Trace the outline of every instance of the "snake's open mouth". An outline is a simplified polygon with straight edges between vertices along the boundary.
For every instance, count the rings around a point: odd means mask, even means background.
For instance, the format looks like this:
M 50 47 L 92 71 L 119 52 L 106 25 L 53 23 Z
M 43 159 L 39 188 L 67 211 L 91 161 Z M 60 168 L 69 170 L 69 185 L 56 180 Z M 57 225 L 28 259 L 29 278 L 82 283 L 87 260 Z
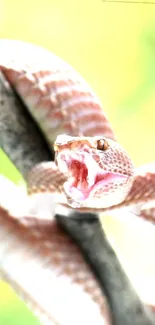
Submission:
M 70 152 L 66 150 L 59 155 L 59 159 L 57 161 L 58 166 L 60 171 L 68 174 L 68 179 L 64 185 L 64 189 L 67 196 L 73 199 L 74 204 L 71 206 L 77 207 L 82 206 L 84 202 L 91 198 L 95 192 L 95 196 L 99 198 L 103 192 L 109 194 L 109 184 L 115 183 L 119 184 L 123 183 L 127 176 L 116 173 L 107 171 L 100 168 L 98 164 L 91 156 L 86 153 L 79 153 Z

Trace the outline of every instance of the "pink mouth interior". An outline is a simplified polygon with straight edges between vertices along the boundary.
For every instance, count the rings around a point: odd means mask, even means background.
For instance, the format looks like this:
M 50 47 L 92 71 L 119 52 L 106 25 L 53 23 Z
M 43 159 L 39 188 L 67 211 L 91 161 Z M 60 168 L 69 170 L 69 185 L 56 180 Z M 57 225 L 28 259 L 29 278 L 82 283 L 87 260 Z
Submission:
M 73 181 L 72 186 L 76 187 L 80 187 L 83 188 L 88 186 L 87 178 L 88 176 L 88 170 L 85 164 L 76 160 L 74 160 L 70 162 L 69 166 L 70 172 L 71 170 L 72 175 L 74 178 L 74 183 Z

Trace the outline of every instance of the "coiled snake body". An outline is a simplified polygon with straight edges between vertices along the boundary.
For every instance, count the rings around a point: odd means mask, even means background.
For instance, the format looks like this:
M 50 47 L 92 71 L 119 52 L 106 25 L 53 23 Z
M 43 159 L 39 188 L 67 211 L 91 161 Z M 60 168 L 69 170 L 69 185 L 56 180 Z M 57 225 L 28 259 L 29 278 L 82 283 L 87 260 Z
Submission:
M 91 89 L 78 73 L 73 70 L 68 64 L 49 52 L 39 47 L 18 41 L 0 40 L 0 69 L 27 106 L 30 113 L 39 125 L 52 150 L 55 141 L 56 165 L 52 162 L 44 163 L 34 167 L 28 176 L 29 193 L 45 191 L 55 191 L 63 193 L 64 202 L 74 208 L 81 208 L 90 209 L 97 208 L 101 210 L 121 203 L 130 191 L 134 177 L 134 167 L 127 153 L 115 140 L 114 134 L 98 99 Z M 74 244 L 68 242 L 64 234 L 59 233 L 58 229 L 54 225 L 53 239 L 48 240 L 52 246 L 53 252 L 52 265 L 56 267 L 52 275 L 53 279 L 60 271 L 68 280 L 72 278 L 72 289 L 76 285 L 81 287 L 90 297 L 90 309 L 92 309 L 92 325 L 97 319 L 97 324 L 109 324 L 110 320 L 106 317 L 104 300 L 95 280 L 86 267 L 84 261 L 79 258 L 79 252 L 75 250 Z M 70 320 L 57 314 L 56 303 L 52 300 L 52 317 L 61 324 L 69 324 Z M 68 260 L 68 250 L 72 256 L 76 255 L 76 266 Z M 76 268 L 76 274 L 80 268 L 81 278 L 75 275 L 72 268 Z M 65 249 L 61 252 L 61 237 Z M 1 215 L 8 217 L 6 212 L 1 211 Z M 87 280 L 82 278 L 85 273 Z M 98 307 L 95 312 L 96 302 Z M 77 324 L 81 321 L 77 319 Z M 90 283 L 88 274 L 90 274 Z
M 51 53 L 36 46 L 16 41 L 1 40 L 1 69 L 10 83 L 18 93 L 24 102 L 44 133 L 51 147 L 59 134 L 56 144 L 57 158 L 56 160 L 60 171 L 69 174 L 69 180 L 65 183 L 64 190 L 68 198 L 68 203 L 74 207 L 107 207 L 121 202 L 126 196 L 130 189 L 133 180 L 134 170 L 132 163 L 126 152 L 114 139 L 114 135 L 100 104 L 99 100 L 83 79 L 68 65 L 60 59 Z M 35 184 L 40 173 L 38 168 L 35 177 Z M 29 178 L 31 183 L 34 178 L 32 172 Z M 46 190 L 50 184 L 45 183 Z M 38 182 L 36 188 L 41 188 Z M 42 165 L 43 171 L 46 165 Z M 43 183 L 43 181 L 40 177 L 39 181 Z M 70 136 L 61 135 L 65 133 Z M 52 163 L 50 167 L 52 173 Z

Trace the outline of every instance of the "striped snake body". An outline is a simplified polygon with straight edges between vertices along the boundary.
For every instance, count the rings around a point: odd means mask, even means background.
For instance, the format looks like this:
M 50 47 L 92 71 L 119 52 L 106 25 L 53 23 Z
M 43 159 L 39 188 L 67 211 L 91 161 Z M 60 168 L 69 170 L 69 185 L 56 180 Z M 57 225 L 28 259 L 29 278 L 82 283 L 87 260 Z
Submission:
M 66 172 L 68 178 L 63 187 L 63 190 L 67 198 L 67 203 L 74 207 L 96 207 L 104 208 L 121 202 L 125 198 L 131 187 L 134 174 L 134 169 L 131 160 L 123 148 L 115 141 L 113 132 L 98 99 L 91 89 L 78 73 L 62 60 L 49 52 L 39 47 L 22 42 L 16 41 L 1 40 L 1 58 L 0 65 L 3 73 L 25 103 L 29 111 L 39 125 L 45 135 L 50 147 L 54 147 L 52 146 L 58 135 L 55 147 L 57 152 L 57 165 L 62 173 Z M 49 189 L 51 182 L 43 183 L 46 176 L 45 165 L 41 165 L 35 174 L 35 183 L 32 185 L 33 173 L 29 178 L 31 183 L 32 191 L 37 182 L 37 191 L 43 187 Z M 53 164 L 51 164 L 51 174 L 52 172 Z M 45 170 L 45 175 L 41 173 Z M 43 180 L 39 175 L 42 175 Z

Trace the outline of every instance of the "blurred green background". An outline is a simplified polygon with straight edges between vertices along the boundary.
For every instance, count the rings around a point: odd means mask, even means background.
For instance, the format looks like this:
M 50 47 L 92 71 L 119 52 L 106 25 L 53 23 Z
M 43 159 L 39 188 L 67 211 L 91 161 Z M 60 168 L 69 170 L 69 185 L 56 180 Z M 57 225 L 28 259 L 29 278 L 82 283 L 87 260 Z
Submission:
M 127 150 L 137 166 L 155 160 L 155 135 L 155 24 L 155 5 L 130 3 L 110 3 L 99 0 L 81 0 L 77 1 L 65 0 L 35 0 L 31 1 L 7 0 L 0 0 L 0 38 L 20 39 L 41 45 L 56 53 L 80 72 L 94 89 L 100 98 L 117 135 L 118 139 Z M 154 258 L 155 232 L 138 224 L 131 224 L 123 220 L 117 219 L 108 215 L 104 220 L 104 226 L 138 292 L 146 301 L 155 302 L 155 262 Z M 0 282 L 0 324 L 7 325 L 35 325 L 39 324 L 32 314 L 5 283 Z M 0 154 L 0 171 L 14 181 L 19 181 L 19 175 L 3 154 Z

